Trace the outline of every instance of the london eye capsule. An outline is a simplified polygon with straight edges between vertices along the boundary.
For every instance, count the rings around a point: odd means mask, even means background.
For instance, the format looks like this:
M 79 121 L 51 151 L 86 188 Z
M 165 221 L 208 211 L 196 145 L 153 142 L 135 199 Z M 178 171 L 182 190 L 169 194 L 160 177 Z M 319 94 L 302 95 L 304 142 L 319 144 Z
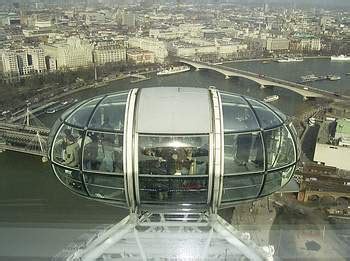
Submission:
M 72 191 L 81 195 L 132 209 L 172 209 L 213 210 L 232 206 L 240 202 L 264 197 L 279 190 L 291 180 L 299 154 L 299 145 L 296 131 L 287 117 L 275 108 L 255 99 L 210 88 L 169 87 L 135 89 L 99 96 L 80 103 L 66 111 L 57 121 L 51 131 L 49 139 L 50 145 L 49 156 L 54 172 L 59 180 Z

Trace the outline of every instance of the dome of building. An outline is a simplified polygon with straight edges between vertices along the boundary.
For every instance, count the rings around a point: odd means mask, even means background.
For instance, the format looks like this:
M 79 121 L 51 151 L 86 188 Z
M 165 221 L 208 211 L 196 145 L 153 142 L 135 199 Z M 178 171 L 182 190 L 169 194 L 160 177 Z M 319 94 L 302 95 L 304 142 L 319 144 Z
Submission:
M 50 147 L 49 156 L 54 171 L 59 180 L 71 190 L 81 195 L 132 209 L 210 209 L 215 210 L 232 206 L 242 201 L 253 200 L 270 194 L 279 190 L 291 180 L 299 154 L 299 144 L 296 132 L 292 124 L 285 115 L 275 108 L 258 100 L 240 95 L 221 91 L 214 88 L 168 87 L 153 87 L 114 93 L 96 97 L 80 103 L 66 111 L 57 121 L 51 131 L 49 138 Z

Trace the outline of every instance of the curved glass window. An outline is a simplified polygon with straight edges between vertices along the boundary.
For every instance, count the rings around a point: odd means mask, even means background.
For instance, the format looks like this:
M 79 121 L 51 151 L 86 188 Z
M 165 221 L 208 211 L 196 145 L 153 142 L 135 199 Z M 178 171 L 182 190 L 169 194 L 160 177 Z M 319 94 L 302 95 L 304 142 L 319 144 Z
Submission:
M 282 187 L 288 183 L 294 171 L 294 166 L 293 166 L 286 169 L 267 173 L 265 180 L 264 186 L 262 191 L 261 196 L 264 196 L 272 193 L 278 191 Z
M 264 171 L 264 152 L 261 134 L 259 131 L 255 133 L 229 134 L 224 134 L 224 175 L 231 174 L 236 174 L 248 172 L 259 172 Z
M 110 131 L 123 131 L 126 102 L 128 94 L 115 95 L 105 98 L 98 106 L 90 122 L 88 127 L 92 129 L 96 129 Z
M 81 138 L 82 140 L 83 131 L 79 129 L 70 127 L 66 125 L 62 125 L 57 135 L 53 145 L 51 155 L 52 153 L 52 161 L 59 164 L 66 166 L 70 168 L 79 169 L 80 164 Z
M 250 107 L 246 101 L 242 98 L 238 96 L 223 94 L 221 94 L 223 115 L 224 130 L 230 132 L 239 132 L 257 130 L 260 128 L 253 113 Z
M 107 133 L 92 131 L 87 131 L 84 141 L 83 152 L 83 170 L 86 171 L 101 172 L 116 173 L 123 174 L 123 134 L 117 134 Z
M 65 122 L 78 127 L 85 128 L 87 125 L 93 111 L 94 111 L 95 107 L 100 101 L 103 98 L 101 97 L 94 99 L 84 104 L 78 109 L 76 110 L 69 116 L 68 117 Z
M 82 105 L 87 102 L 86 99 L 85 101 L 79 102 L 73 105 L 67 109 L 67 110 L 63 112 L 60 118 L 60 119 L 64 120 L 76 109 Z
M 208 135 L 189 136 L 139 135 L 139 187 L 141 204 L 155 202 L 159 203 L 163 202 L 174 203 L 199 203 L 206 204 L 208 195 L 208 182 L 209 146 Z
M 119 176 L 100 174 L 84 173 L 84 178 L 87 190 L 90 196 L 97 198 L 103 199 L 107 199 L 120 200 L 125 201 L 125 197 L 124 180 L 123 176 Z
M 185 203 L 189 204 L 202 203 L 206 203 L 208 195 L 208 178 L 206 177 L 193 178 L 188 176 L 176 177 L 149 177 L 143 176 L 139 178 L 139 183 L 141 203 L 165 203 L 169 204 L 174 203 Z
M 209 157 L 208 148 L 209 146 L 208 135 L 202 136 L 171 136 L 139 135 L 139 174 L 162 175 L 208 175 L 208 167 Z
M 82 182 L 81 175 L 79 170 L 66 169 L 62 167 L 55 165 L 53 165 L 54 170 L 57 176 L 61 181 L 63 183 L 72 190 L 80 194 L 88 196 L 87 195 L 84 186 Z
M 60 118 L 56 120 L 54 124 L 51 128 L 48 138 L 48 140 L 47 144 L 52 144 L 54 139 L 56 135 L 58 130 L 61 128 L 63 122 Z M 51 160 L 51 153 L 52 147 L 50 147 L 48 153 L 50 155 L 48 155 Z
M 281 121 L 275 114 L 272 110 L 262 103 L 252 99 L 247 98 L 247 101 L 250 103 L 254 110 L 259 120 L 259 123 L 263 129 L 268 129 L 276 127 L 281 125 L 282 123 Z
M 271 104 L 268 104 L 264 102 L 260 102 L 262 103 L 266 106 L 268 107 L 274 112 L 284 121 L 286 121 L 287 120 L 287 116 L 283 113 L 277 108 Z
M 292 134 L 294 137 L 296 144 L 297 155 L 297 159 L 301 158 L 300 157 L 301 149 L 301 144 L 298 133 L 293 123 L 291 121 L 288 125 L 290 130 L 291 130 Z
M 228 176 L 224 177 L 223 184 L 222 203 L 230 202 L 245 199 L 256 198 L 260 190 L 263 179 L 263 175 L 243 175 L 239 176 Z
M 295 162 L 296 161 L 296 157 L 294 143 L 293 139 L 291 134 L 285 126 L 283 126 L 278 128 L 264 132 L 264 138 L 267 154 L 267 161 L 268 169 L 272 169 L 286 166 Z

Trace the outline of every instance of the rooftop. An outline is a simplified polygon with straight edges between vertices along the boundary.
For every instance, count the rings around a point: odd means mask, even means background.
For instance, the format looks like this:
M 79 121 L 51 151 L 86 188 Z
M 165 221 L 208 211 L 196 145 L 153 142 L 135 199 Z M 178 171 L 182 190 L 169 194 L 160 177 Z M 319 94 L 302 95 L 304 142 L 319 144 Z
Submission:
M 336 133 L 339 133 L 343 134 L 348 135 L 350 136 L 350 119 L 346 119 L 344 118 L 342 119 L 337 120 L 338 125 L 337 123 Z

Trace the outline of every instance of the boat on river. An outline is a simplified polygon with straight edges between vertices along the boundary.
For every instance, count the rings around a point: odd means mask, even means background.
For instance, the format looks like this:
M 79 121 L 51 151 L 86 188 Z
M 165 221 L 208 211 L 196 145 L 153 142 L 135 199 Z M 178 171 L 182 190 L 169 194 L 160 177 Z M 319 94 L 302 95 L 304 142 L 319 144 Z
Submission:
M 289 57 L 285 58 L 282 58 L 277 60 L 277 62 L 282 63 L 298 62 L 302 62 L 303 60 L 303 58 L 297 58 L 299 57 L 294 58 Z
M 279 96 L 277 95 L 271 95 L 273 96 L 268 96 L 263 99 L 264 102 L 269 103 L 275 101 L 279 99 Z
M 333 81 L 339 80 L 342 78 L 340 76 L 334 75 L 328 75 L 327 78 L 328 80 Z
M 331 56 L 331 61 L 350 61 L 350 56 L 342 55 L 338 55 L 340 56 Z
M 176 67 L 171 67 L 167 69 L 162 70 L 157 73 L 158 76 L 162 76 L 167 75 L 175 74 L 183 72 L 190 71 L 190 67 L 188 66 L 174 66 Z

